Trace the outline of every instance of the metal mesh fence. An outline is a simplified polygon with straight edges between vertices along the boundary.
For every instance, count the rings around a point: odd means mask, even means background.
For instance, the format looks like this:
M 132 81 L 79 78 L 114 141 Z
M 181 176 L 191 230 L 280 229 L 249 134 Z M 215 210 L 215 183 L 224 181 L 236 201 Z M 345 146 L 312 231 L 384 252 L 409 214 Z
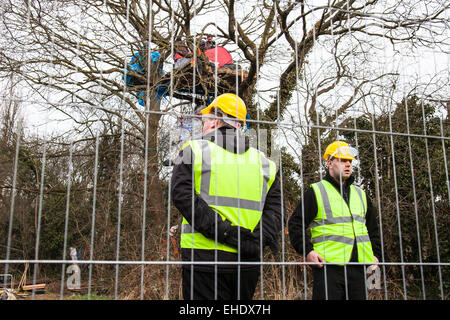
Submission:
M 54 299 L 65 299 L 75 294 L 113 299 L 182 299 L 182 267 L 193 263 L 181 258 L 182 214 L 174 207 L 171 191 L 173 163 L 185 142 L 202 134 L 202 122 L 197 113 L 222 93 L 233 92 L 245 101 L 249 115 L 239 132 L 275 163 L 280 186 L 280 209 L 279 253 L 274 253 L 266 247 L 260 251 L 260 262 L 254 262 L 260 273 L 253 298 L 264 300 L 311 300 L 315 265 L 293 249 L 287 224 L 311 184 L 324 178 L 326 169 L 322 155 L 327 145 L 336 140 L 346 141 L 360 152 L 353 164 L 353 177 L 373 204 L 380 240 L 379 268 L 366 274 L 365 296 L 371 300 L 448 299 L 450 254 L 448 241 L 450 186 L 448 171 L 449 50 L 448 4 L 440 1 L 423 2 L 347 1 L 329 3 L 284 1 L 165 2 L 153 1 L 56 1 L 2 2 L 1 102 L 2 107 L 0 173 L 1 286 L 15 289 L 18 297 L 40 299 L 43 290 Z M 303 224 L 303 244 L 309 236 Z M 335 264 L 325 262 L 325 269 Z

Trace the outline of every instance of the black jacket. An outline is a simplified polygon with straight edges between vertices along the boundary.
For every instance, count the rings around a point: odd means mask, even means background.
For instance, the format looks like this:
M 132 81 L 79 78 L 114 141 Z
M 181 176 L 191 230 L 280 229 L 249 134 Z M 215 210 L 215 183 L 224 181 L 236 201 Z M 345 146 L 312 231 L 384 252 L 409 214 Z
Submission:
M 289 235 L 291 243 L 294 248 L 298 253 L 307 255 L 313 248 L 311 241 L 310 235 L 304 232 L 309 226 L 316 216 L 318 208 L 316 198 L 313 189 L 309 187 L 304 194 L 302 199 L 294 211 L 289 220 L 288 225 Z M 367 202 L 366 225 L 371 242 L 373 251 L 375 256 L 380 259 L 381 252 L 380 237 L 375 210 L 369 198 L 367 196 Z M 354 182 L 354 178 L 352 175 L 344 182 L 342 190 L 342 195 L 347 204 L 349 203 L 350 185 Z M 324 179 L 329 182 L 340 192 L 340 184 L 327 173 Z M 357 262 L 357 256 L 356 241 L 352 253 L 351 262 Z
M 171 182 L 171 196 L 175 206 L 191 225 L 193 218 L 196 231 L 211 239 L 216 239 L 215 230 L 217 229 L 217 239 L 221 240 L 224 236 L 224 231 L 226 227 L 221 218 L 193 189 L 193 153 L 189 145 L 180 152 L 175 162 Z M 282 226 L 282 219 L 285 219 L 285 215 L 282 211 L 281 193 L 279 180 L 277 175 L 267 194 L 260 222 L 253 231 L 260 239 L 260 231 L 262 227 L 263 246 L 268 246 L 276 253 L 278 249 L 278 236 Z M 249 140 L 242 135 L 237 136 L 237 131 L 229 128 L 220 128 L 215 131 L 202 137 L 202 139 L 211 141 L 226 149 L 235 153 L 245 153 L 249 148 Z M 192 261 L 192 254 L 195 261 L 216 261 L 238 261 L 238 254 L 218 250 L 216 258 L 214 250 L 188 249 L 181 249 L 183 261 Z M 220 271 L 236 271 L 236 265 L 227 264 L 217 265 Z M 214 265 L 199 264 L 195 266 L 195 270 L 214 271 Z M 260 256 L 245 257 L 241 255 L 241 261 L 260 261 Z M 251 265 L 242 265 L 242 269 L 259 268 L 256 264 Z M 182 265 L 187 269 L 191 265 Z M 192 208 L 192 199 L 194 203 Z

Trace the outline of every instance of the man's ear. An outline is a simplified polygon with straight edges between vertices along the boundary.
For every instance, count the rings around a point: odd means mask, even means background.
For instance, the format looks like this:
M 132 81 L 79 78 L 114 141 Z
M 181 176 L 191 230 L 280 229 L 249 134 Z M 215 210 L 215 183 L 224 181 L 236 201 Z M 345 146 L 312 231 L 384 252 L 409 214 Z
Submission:
M 214 119 L 214 128 L 217 128 L 215 129 L 219 128 L 223 126 L 223 120 L 221 119 Z

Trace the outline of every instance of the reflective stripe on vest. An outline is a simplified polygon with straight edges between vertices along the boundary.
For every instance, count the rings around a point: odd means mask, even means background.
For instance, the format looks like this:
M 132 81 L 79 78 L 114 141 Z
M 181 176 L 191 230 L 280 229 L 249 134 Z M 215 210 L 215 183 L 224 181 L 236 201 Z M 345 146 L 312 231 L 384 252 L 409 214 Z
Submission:
M 358 262 L 372 263 L 374 260 L 372 248 L 365 223 L 366 223 L 365 217 L 367 210 L 367 201 L 364 191 L 358 187 L 351 185 L 348 205 L 340 194 L 339 191 L 326 180 L 323 180 L 319 182 L 311 185 L 316 195 L 318 210 L 316 217 L 310 227 L 311 231 L 312 241 L 314 249 L 328 262 L 344 264 L 350 261 L 352 251 L 355 239 L 357 244 L 358 258 Z
M 264 154 L 253 148 L 249 148 L 244 154 L 237 154 L 230 152 L 212 142 L 204 140 L 189 141 L 194 157 L 193 167 L 195 192 L 201 196 L 204 201 L 224 219 L 230 220 L 233 225 L 239 225 L 248 229 L 253 230 L 259 223 L 267 194 L 275 178 L 276 169 L 275 164 L 264 156 Z M 188 224 L 187 220 L 183 218 L 181 241 L 181 248 L 216 249 L 237 253 L 236 248 L 219 243 L 204 236 L 195 230 L 195 221 L 192 221 L 193 227 Z

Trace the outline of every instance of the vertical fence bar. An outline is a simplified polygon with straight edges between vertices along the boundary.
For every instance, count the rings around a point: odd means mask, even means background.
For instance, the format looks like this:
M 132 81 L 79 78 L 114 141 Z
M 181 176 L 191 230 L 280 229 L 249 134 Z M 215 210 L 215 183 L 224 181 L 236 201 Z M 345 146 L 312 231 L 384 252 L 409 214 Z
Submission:
M 260 81 L 257 81 L 260 79 L 259 52 L 259 48 L 256 48 L 255 52 L 256 60 L 256 78 L 257 80 L 255 85 L 256 89 L 256 105 L 259 106 L 260 104 Z M 256 145 L 258 150 L 261 150 L 262 144 L 261 138 L 260 117 L 260 109 L 256 108 L 256 138 Z M 260 299 L 264 299 L 264 271 L 263 264 L 261 263 L 259 270 L 260 274 Z M 264 263 L 264 249 L 261 244 L 260 253 L 260 260 Z M 263 238 L 262 227 L 261 230 L 259 239 L 260 243 L 263 243 Z M 261 223 L 264 224 L 263 216 L 261 214 Z M 265 142 L 267 146 L 267 133 Z M 267 152 L 267 147 L 265 151 Z M 269 155 L 266 153 L 267 157 Z
M 141 262 L 145 262 L 145 244 L 146 234 L 145 236 L 146 228 L 147 201 L 148 176 L 148 149 L 149 141 L 148 143 L 149 137 L 149 115 L 150 117 L 149 108 L 150 100 L 147 94 L 147 100 L 145 118 L 145 139 L 144 146 L 145 144 L 144 150 L 145 148 L 144 155 L 144 184 L 142 210 L 142 218 L 141 241 Z M 140 284 L 140 299 L 143 300 L 144 294 L 144 271 L 145 265 L 143 264 L 141 265 Z
M 443 289 L 442 276 L 440 255 L 439 240 L 437 226 L 436 216 L 434 192 L 432 176 L 431 172 L 432 172 L 431 168 L 429 150 L 427 134 L 426 117 L 423 99 L 421 103 L 423 122 L 423 131 L 425 136 L 424 141 L 425 139 L 425 150 L 427 162 L 428 175 L 430 188 L 430 196 L 432 211 L 433 219 L 434 233 L 436 249 L 438 267 L 439 285 L 440 294 L 443 301 L 444 299 L 444 294 Z
M 408 102 L 404 98 L 405 108 L 406 123 L 408 138 L 409 162 L 410 162 L 411 174 L 412 187 L 414 204 L 414 209 L 416 224 L 416 230 L 418 245 L 418 253 L 419 257 L 421 280 L 423 298 L 425 301 L 426 297 L 425 283 L 422 263 L 423 262 L 422 255 L 422 249 L 420 229 L 418 210 L 417 197 L 416 193 L 414 168 L 413 157 L 411 142 L 410 129 L 408 107 Z
M 377 204 L 378 209 L 379 225 L 380 230 L 381 250 L 382 257 L 381 258 L 381 262 L 384 263 L 385 261 L 384 247 L 383 224 L 381 205 L 380 191 L 379 180 L 379 172 L 378 163 L 377 148 L 376 135 L 374 132 L 372 135 L 372 141 L 374 148 L 373 147 L 374 157 L 374 162 L 375 166 L 374 170 L 375 180 L 375 193 Z M 383 264 L 383 271 L 385 298 L 387 301 L 388 297 L 386 275 L 386 265 Z M 375 133 L 376 130 L 375 127 L 375 121 L 373 113 L 371 119 L 372 125 L 372 129 Z
M 21 135 L 22 127 L 23 126 L 19 125 L 16 136 L 16 144 L 15 151 L 14 164 L 11 194 L 10 211 L 9 218 L 8 233 L 6 251 L 6 260 L 10 259 L 11 244 L 12 236 L 12 230 L 14 214 L 15 204 L 15 198 L 16 194 L 18 165 L 19 151 Z M 9 263 L 6 263 L 5 268 L 5 274 L 8 274 L 9 270 Z M 5 288 L 7 280 L 5 276 L 4 283 Z
M 121 127 L 120 146 L 119 171 L 119 178 L 118 197 L 117 220 L 117 228 L 116 249 L 116 261 L 119 262 L 120 252 L 121 227 L 122 206 L 123 200 L 123 169 L 124 147 L 124 124 L 122 117 L 120 123 Z M 115 269 L 114 294 L 114 299 L 117 300 L 118 294 L 119 264 L 115 264 Z
M 395 194 L 396 204 L 396 208 L 399 237 L 399 244 L 400 258 L 402 274 L 403 290 L 405 300 L 407 300 L 407 292 L 405 274 L 405 266 L 403 265 L 404 261 L 403 250 L 402 231 L 401 224 L 400 213 L 398 193 L 398 186 L 397 179 L 396 164 L 394 144 L 392 132 L 392 125 L 391 110 L 389 110 L 389 129 L 391 134 L 389 135 L 390 139 L 391 152 L 392 158 L 392 166 L 394 182 Z
M 142 217 L 141 242 L 141 261 L 144 262 L 145 260 L 146 223 L 147 205 L 148 179 L 148 165 L 149 137 L 149 128 L 150 106 L 154 98 L 154 94 L 150 88 L 150 81 L 152 66 L 151 51 L 150 53 L 153 32 L 152 28 L 153 16 L 153 1 L 151 0 L 148 4 L 148 29 L 147 29 L 149 40 L 148 39 L 147 66 L 147 71 L 146 88 L 147 86 L 145 101 L 145 134 L 144 166 L 144 187 L 143 194 Z M 140 285 L 140 299 L 144 300 L 144 278 L 145 264 L 141 264 Z M 149 98 L 152 93 L 153 99 Z
M 72 160 L 73 154 L 73 144 L 71 141 L 69 148 L 68 170 L 67 177 L 66 203 L 65 217 L 64 232 L 64 239 L 62 257 L 63 260 L 66 260 L 67 244 L 68 225 L 69 221 L 70 203 L 71 189 L 73 169 L 73 164 Z M 65 284 L 64 286 L 65 274 L 65 263 L 62 264 L 61 277 L 60 300 L 62 300 L 64 296 L 64 290 Z
M 218 218 L 216 214 L 214 223 L 215 225 L 215 243 L 216 249 L 214 253 L 214 262 L 215 260 L 214 269 L 214 300 L 218 300 L 218 263 L 217 265 L 218 259 L 218 252 L 217 248 L 218 238 L 218 222 L 217 220 Z M 219 64 L 217 63 L 218 59 L 217 43 L 215 41 L 215 55 L 214 76 L 214 99 L 216 99 L 218 95 L 218 91 L 217 87 L 218 81 L 218 72 Z M 214 19 L 215 35 L 215 39 L 217 39 L 217 23 L 216 25 L 217 18 Z M 216 184 L 215 187 L 217 191 L 217 178 L 215 181 Z M 216 111 L 215 109 L 215 113 L 217 113 Z M 217 196 L 216 198 L 215 200 L 217 200 Z
M 40 240 L 41 222 L 42 212 L 43 200 L 45 175 L 46 163 L 46 155 L 47 143 L 48 142 L 44 141 L 41 163 L 40 191 L 39 195 L 38 212 L 36 230 L 35 256 L 35 260 L 39 260 L 39 250 Z M 39 264 L 35 262 L 34 266 L 33 279 L 33 286 L 36 285 L 37 274 L 39 271 Z M 34 301 L 35 295 L 35 290 L 32 290 L 32 298 Z
M 168 193 L 167 210 L 167 233 L 166 240 L 167 244 L 166 249 L 166 261 L 169 262 L 170 260 L 170 241 L 172 236 L 171 233 L 171 179 L 169 179 L 168 182 L 167 195 Z M 174 11 L 173 9 L 170 16 L 170 52 L 172 57 L 176 56 L 175 55 L 174 48 Z M 170 291 L 169 284 L 169 276 L 170 266 L 168 263 L 166 266 L 166 282 L 164 298 L 166 300 L 168 300 Z M 169 166 L 172 166 L 171 152 L 172 140 L 172 134 L 169 134 L 169 153 L 168 151 L 169 159 Z M 171 72 L 170 87 L 170 96 L 172 101 L 173 91 L 173 72 Z
M 90 246 L 89 251 L 90 261 L 93 261 L 94 251 L 95 228 L 96 208 L 97 187 L 97 183 L 99 163 L 99 134 L 97 131 L 95 142 L 95 152 L 94 169 L 93 184 L 94 182 L 93 189 L 92 211 L 91 220 L 92 218 L 91 225 L 91 233 Z M 93 265 L 91 262 L 89 265 L 88 288 L 88 299 L 92 298 L 91 297 L 92 273 Z
M 168 189 L 167 195 L 168 193 L 167 208 L 167 225 L 166 232 L 167 230 L 166 243 L 167 241 L 166 250 L 166 261 L 169 262 L 170 260 L 170 239 L 172 235 L 170 234 L 171 232 L 171 179 L 169 179 L 168 184 Z M 166 281 L 164 299 L 167 300 L 169 299 L 169 272 L 170 266 L 168 263 L 166 266 Z M 169 146 L 173 145 L 172 144 L 172 135 L 169 135 Z M 168 160 L 171 161 L 171 159 Z

